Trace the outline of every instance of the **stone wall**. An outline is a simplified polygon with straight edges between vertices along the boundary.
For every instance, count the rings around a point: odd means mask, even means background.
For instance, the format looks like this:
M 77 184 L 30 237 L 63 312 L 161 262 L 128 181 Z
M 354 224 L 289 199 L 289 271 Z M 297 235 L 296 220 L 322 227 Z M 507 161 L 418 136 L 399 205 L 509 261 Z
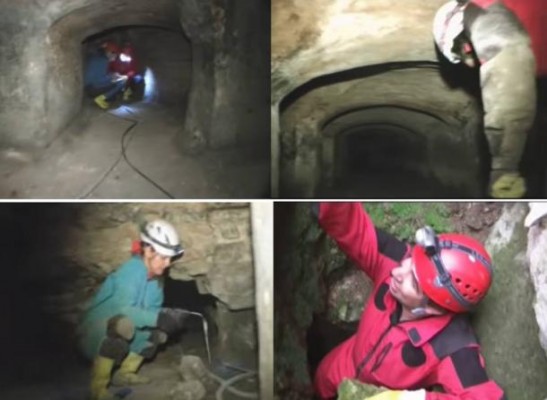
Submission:
M 14 260 L 9 263 L 17 265 L 16 280 L 29 287 L 37 287 L 43 301 L 41 306 L 70 324 L 76 322 L 87 299 L 91 297 L 108 273 L 114 270 L 129 258 L 132 240 L 139 240 L 138 226 L 142 221 L 163 218 L 173 223 L 180 234 L 186 255 L 171 267 L 170 276 L 175 279 L 197 280 L 199 293 L 213 295 L 230 310 L 246 309 L 254 306 L 254 283 L 250 220 L 250 208 L 248 203 L 152 203 L 68 204 L 23 204 L 2 206 L 8 211 L 2 220 L 9 234 L 6 239 L 9 246 L 18 249 L 13 254 Z

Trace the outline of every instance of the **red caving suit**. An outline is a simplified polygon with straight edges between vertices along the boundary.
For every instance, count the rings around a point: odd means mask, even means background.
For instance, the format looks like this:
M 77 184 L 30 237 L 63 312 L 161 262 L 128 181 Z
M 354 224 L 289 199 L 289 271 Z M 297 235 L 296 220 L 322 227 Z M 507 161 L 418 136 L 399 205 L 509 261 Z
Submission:
M 399 322 L 401 306 L 389 291 L 390 271 L 399 265 L 401 260 L 410 255 L 410 247 L 376 229 L 360 203 L 322 203 L 319 209 L 319 222 L 326 232 L 334 239 L 349 258 L 373 280 L 374 288 L 363 312 L 357 331 L 352 337 L 336 347 L 322 360 L 317 370 L 314 383 L 316 394 L 325 399 L 335 397 L 338 386 L 344 378 L 355 378 L 366 383 L 394 389 L 417 389 L 440 385 L 445 393 L 427 392 L 426 400 L 499 400 L 505 398 L 501 388 L 487 376 L 477 340 L 465 316 L 451 313 L 445 315 L 428 317 L 419 320 Z

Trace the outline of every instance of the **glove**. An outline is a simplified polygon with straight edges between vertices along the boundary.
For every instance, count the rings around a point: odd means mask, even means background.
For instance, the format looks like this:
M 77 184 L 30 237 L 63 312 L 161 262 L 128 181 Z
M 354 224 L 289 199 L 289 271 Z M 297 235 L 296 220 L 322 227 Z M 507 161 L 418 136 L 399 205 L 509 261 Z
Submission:
M 415 391 L 385 391 L 376 395 L 367 398 L 366 400 L 426 400 L 426 391 L 423 389 Z
M 158 328 L 166 333 L 170 336 L 176 333 L 181 330 L 184 326 L 185 321 L 188 316 L 189 315 L 182 310 L 167 308 L 162 308 L 159 313 L 157 323 Z
M 490 180 L 494 182 L 491 187 L 491 193 L 490 193 L 493 198 L 522 198 L 526 191 L 525 179 L 515 172 L 502 173 L 502 174 L 496 178 L 492 177 Z

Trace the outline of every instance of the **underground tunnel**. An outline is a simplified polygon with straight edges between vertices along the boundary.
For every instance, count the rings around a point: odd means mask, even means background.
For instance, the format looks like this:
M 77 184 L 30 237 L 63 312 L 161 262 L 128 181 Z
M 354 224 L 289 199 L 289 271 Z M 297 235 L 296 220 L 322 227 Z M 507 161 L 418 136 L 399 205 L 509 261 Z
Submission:
M 0 161 L 3 171 L 0 196 L 8 198 L 249 198 L 266 196 L 269 190 L 268 81 L 269 8 L 264 2 L 244 1 L 182 1 L 178 0 L 142 1 L 65 0 L 56 2 L 42 1 L 2 2 L 2 83 L 0 87 L 0 134 L 1 138 Z M 121 65 L 121 73 L 113 76 L 126 82 L 123 93 L 107 97 L 108 109 L 103 110 L 94 101 L 103 89 L 89 90 L 88 79 L 92 56 L 101 52 L 101 46 L 109 42 L 118 46 L 118 58 L 108 66 Z M 133 55 L 129 57 L 123 51 L 129 45 Z M 243 182 L 238 178 L 244 173 L 248 178 Z M 128 72 L 127 64 L 137 66 Z
M 376 227 L 413 245 L 415 230 L 427 224 L 433 226 L 436 232 L 456 232 L 469 235 L 483 243 L 492 257 L 494 269 L 493 283 L 486 297 L 475 311 L 470 314 L 470 320 L 479 340 L 488 375 L 502 387 L 507 397 L 530 400 L 546 398 L 547 384 L 543 378 L 547 370 L 545 295 L 545 258 L 547 231 L 544 219 L 537 225 L 525 229 L 524 223 L 528 208 L 527 203 L 392 203 L 383 202 L 363 204 Z M 274 265 L 275 393 L 278 398 L 316 399 L 312 384 L 315 371 L 321 360 L 334 348 L 355 334 L 366 308 L 374 307 L 376 299 L 370 297 L 374 285 L 358 264 L 344 254 L 335 241 L 328 236 L 317 221 L 317 205 L 283 202 L 275 204 L 274 214 L 275 230 L 274 242 L 275 258 Z M 339 400 L 361 400 L 372 395 L 361 388 L 352 375 L 339 392 Z M 363 251 L 371 251 L 365 236 L 362 246 Z M 401 367 L 395 363 L 386 367 L 396 371 Z M 345 245 L 356 235 L 347 234 Z M 383 357 L 378 354 L 371 360 L 379 360 Z
M 481 198 L 488 197 L 485 188 L 488 183 L 491 159 L 483 124 L 483 110 L 479 70 L 452 64 L 444 58 L 435 45 L 432 32 L 432 22 L 436 12 L 446 1 L 437 0 L 426 3 L 411 0 L 403 7 L 393 7 L 384 0 L 374 0 L 352 4 L 339 0 L 321 0 L 313 11 L 290 0 L 275 1 L 272 10 L 272 188 L 280 198 Z M 546 125 L 545 79 L 541 76 L 537 80 L 538 96 L 536 120 L 529 134 L 520 168 L 528 183 L 527 197 L 543 197 L 545 193 L 545 141 L 542 133 Z M 547 10 L 537 16 L 544 21 Z
M 0 398 L 5 399 L 87 399 L 91 375 L 91 364 L 81 346 L 83 321 L 91 300 L 109 275 L 130 259 L 139 240 L 139 226 L 145 221 L 162 218 L 170 222 L 179 233 L 185 253 L 159 278 L 163 288 L 163 307 L 183 309 L 193 313 L 184 320 L 183 328 L 168 339 L 151 359 L 146 359 L 138 374 L 152 379 L 148 385 L 130 386 L 130 399 L 220 399 L 261 398 L 258 390 L 272 390 L 263 378 L 271 373 L 272 359 L 264 360 L 259 354 L 272 340 L 271 326 L 263 329 L 264 317 L 257 323 L 257 313 L 263 316 L 269 312 L 262 305 L 262 296 L 255 297 L 259 280 L 264 278 L 262 260 L 255 247 L 269 228 L 254 223 L 255 218 L 264 218 L 259 209 L 247 203 L 127 204 L 75 204 L 19 203 L 0 206 L 0 218 L 5 229 L 1 240 L 7 263 L 12 266 L 8 279 L 1 279 L 1 308 L 4 322 L 0 338 L 5 345 L 0 362 Z M 266 297 L 271 283 L 265 282 L 257 290 Z M 112 385 L 110 389 L 113 394 L 121 388 Z

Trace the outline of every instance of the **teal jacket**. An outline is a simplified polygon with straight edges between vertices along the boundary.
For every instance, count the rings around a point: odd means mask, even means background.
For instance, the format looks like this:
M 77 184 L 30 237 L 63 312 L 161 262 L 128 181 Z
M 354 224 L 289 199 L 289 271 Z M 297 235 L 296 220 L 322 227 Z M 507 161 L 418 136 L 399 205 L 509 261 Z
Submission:
M 88 305 L 79 328 L 80 345 L 85 355 L 91 358 L 97 355 L 102 341 L 106 336 L 107 323 L 110 318 L 117 315 L 123 315 L 129 318 L 135 326 L 136 330 L 135 336 L 130 344 L 131 350 L 138 352 L 145 347 L 151 329 L 156 327 L 159 312 L 164 299 L 162 283 L 157 279 L 148 279 L 146 266 L 139 256 L 134 256 L 106 278 L 99 290 L 91 300 Z

